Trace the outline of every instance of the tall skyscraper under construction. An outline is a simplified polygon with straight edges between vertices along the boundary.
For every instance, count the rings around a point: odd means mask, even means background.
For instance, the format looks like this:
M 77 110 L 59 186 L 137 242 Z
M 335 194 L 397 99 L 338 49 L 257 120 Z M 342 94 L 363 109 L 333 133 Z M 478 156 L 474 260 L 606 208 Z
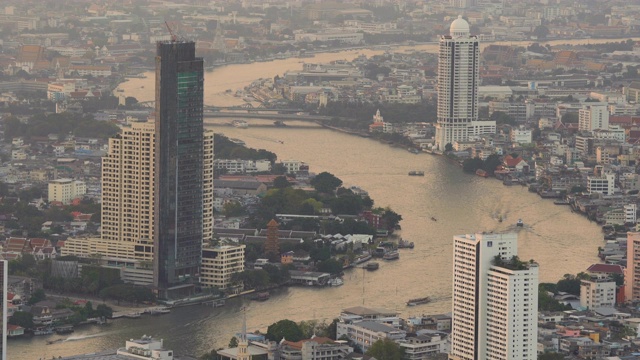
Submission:
M 202 58 L 195 58 L 195 42 L 173 40 L 157 42 L 156 71 L 155 181 L 154 266 L 154 286 L 158 289 L 158 297 L 167 299 L 187 295 L 193 290 L 193 283 L 197 281 L 201 259 L 203 232 L 203 94 L 204 77 Z

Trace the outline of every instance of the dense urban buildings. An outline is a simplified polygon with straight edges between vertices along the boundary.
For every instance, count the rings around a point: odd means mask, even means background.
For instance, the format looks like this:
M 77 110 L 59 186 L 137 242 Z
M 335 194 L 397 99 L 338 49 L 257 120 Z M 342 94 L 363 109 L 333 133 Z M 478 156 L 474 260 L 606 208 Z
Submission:
M 154 284 L 161 298 L 183 295 L 193 290 L 193 282 L 197 280 L 200 265 L 203 236 L 203 98 L 203 88 L 204 78 L 202 58 L 195 58 L 195 42 L 173 40 L 158 42 L 156 62 L 156 122 L 155 151 L 156 155 L 155 176 L 155 200 L 154 261 Z
M 470 33 L 470 27 L 468 22 L 460 16 L 450 25 L 450 34 L 441 36 L 438 61 L 438 89 L 437 120 L 435 141 L 437 150 L 444 151 L 447 144 L 452 144 L 458 141 L 466 141 L 469 136 L 469 128 L 473 122 L 478 120 L 478 90 L 480 55 L 478 38 Z
M 458 360 L 498 359 L 513 359 L 516 353 L 519 359 L 537 359 L 538 267 L 536 263 L 521 263 L 517 257 L 517 237 L 516 233 L 504 234 L 480 233 L 454 236 L 452 318 L 451 359 Z
M 0 359 L 7 359 L 7 338 L 8 305 L 9 307 L 8 298 L 8 260 L 0 260 L 0 309 L 1 313 L 0 324 Z

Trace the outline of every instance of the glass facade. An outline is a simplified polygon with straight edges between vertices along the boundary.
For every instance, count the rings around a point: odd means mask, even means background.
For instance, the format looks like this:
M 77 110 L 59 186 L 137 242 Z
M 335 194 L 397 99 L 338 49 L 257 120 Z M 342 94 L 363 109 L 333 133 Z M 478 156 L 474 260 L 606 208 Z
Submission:
M 203 60 L 195 57 L 195 42 L 167 41 L 157 43 L 156 72 L 156 170 L 155 174 L 156 186 L 155 190 L 156 204 L 155 214 L 154 267 L 155 272 L 154 283 L 161 298 L 172 298 L 172 289 L 179 289 L 181 285 L 189 284 L 197 280 L 201 258 L 201 251 L 203 232 L 203 86 Z

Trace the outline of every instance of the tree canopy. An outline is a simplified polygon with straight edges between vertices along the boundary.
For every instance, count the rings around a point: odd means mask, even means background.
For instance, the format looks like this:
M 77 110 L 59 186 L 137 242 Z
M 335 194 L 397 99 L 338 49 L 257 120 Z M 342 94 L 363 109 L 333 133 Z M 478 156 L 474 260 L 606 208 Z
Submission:
M 266 339 L 273 341 L 279 341 L 283 339 L 283 338 L 289 341 L 299 341 L 303 339 L 303 333 L 298 324 L 288 319 L 284 319 L 270 325 L 267 330 Z
M 366 355 L 374 357 L 377 359 L 392 360 L 402 360 L 404 355 L 404 350 L 394 341 L 388 338 L 384 338 L 383 340 L 378 340 L 372 344 L 370 348 L 367 350 Z
M 322 172 L 312 179 L 310 183 L 318 192 L 325 193 L 331 193 L 335 190 L 342 185 L 342 180 L 341 180 L 332 174 L 327 172 Z

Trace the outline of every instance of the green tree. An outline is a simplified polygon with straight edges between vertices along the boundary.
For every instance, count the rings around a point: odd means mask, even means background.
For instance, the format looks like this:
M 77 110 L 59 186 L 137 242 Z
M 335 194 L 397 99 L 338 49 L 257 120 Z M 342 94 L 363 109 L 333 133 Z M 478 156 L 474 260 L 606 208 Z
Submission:
M 402 360 L 404 354 L 404 350 L 394 341 L 388 338 L 384 338 L 383 340 L 378 340 L 372 344 L 370 348 L 367 350 L 366 355 L 374 357 L 377 359 L 392 360 Z
M 43 289 L 39 289 L 35 290 L 30 298 L 29 297 L 28 303 L 29 305 L 33 305 L 37 303 L 46 299 L 46 297 L 45 293 Z
M 549 28 L 544 25 L 539 25 L 534 29 L 533 34 L 539 39 L 546 39 L 549 33 Z
M 234 348 L 238 347 L 238 340 L 235 336 L 231 338 L 228 347 L 230 348 Z
M 342 185 L 342 180 L 336 177 L 332 174 L 327 172 L 322 172 L 312 179 L 310 183 L 318 192 L 325 193 L 333 193 L 338 187 Z
M 245 212 L 245 210 L 241 203 L 237 201 L 231 201 L 225 204 L 224 203 L 223 211 L 225 216 L 228 217 L 234 217 L 243 215 Z
M 303 334 L 299 326 L 294 322 L 288 319 L 284 319 L 270 325 L 267 330 L 266 339 L 273 341 L 279 341 L 283 339 L 283 338 L 289 341 L 299 341 L 303 339 Z
M 113 309 L 105 304 L 100 304 L 96 307 L 95 314 L 96 316 L 101 317 L 108 318 L 112 318 L 113 314 Z
M 287 180 L 286 176 L 279 176 L 274 179 L 273 184 L 274 187 L 279 189 L 286 188 L 291 186 L 291 183 Z
M 33 318 L 33 314 L 29 313 L 30 312 L 17 311 L 12 315 L 8 322 L 11 324 L 20 326 L 26 329 L 30 329 L 34 327 Z
M 560 292 L 564 292 L 578 296 L 580 295 L 580 278 L 570 274 L 565 274 L 563 278 L 557 284 L 557 290 Z
M 499 125 L 507 124 L 510 125 L 515 125 L 516 123 L 515 119 L 506 113 L 501 111 L 495 111 L 490 115 L 490 120 L 492 120 L 496 121 L 496 124 Z
M 562 354 L 554 352 L 545 352 L 545 353 L 538 355 L 537 359 L 540 360 L 561 360 L 565 359 L 565 356 Z
M 318 271 L 333 274 L 337 274 L 341 272 L 342 272 L 343 268 L 342 264 L 336 260 L 331 258 L 317 263 L 316 267 Z
M 465 159 L 463 162 L 463 171 L 469 173 L 474 173 L 479 169 L 483 168 L 484 164 L 484 162 L 478 157 L 474 157 L 476 158 L 469 159 Z
M 445 152 L 449 152 L 453 151 L 453 145 L 451 143 L 447 143 L 445 146 Z
M 381 217 L 384 222 L 386 226 L 387 230 L 392 231 L 397 227 L 402 219 L 402 216 L 389 208 L 386 208 L 384 212 Z
M 497 154 L 493 154 L 488 156 L 486 160 L 483 162 L 483 166 L 482 167 L 489 175 L 493 175 L 497 167 L 502 164 L 502 162 L 500 158 Z
M 212 350 L 208 353 L 204 354 L 205 355 L 200 356 L 199 360 L 222 360 L 222 357 L 218 354 L 216 350 L 214 350 L 216 349 Z

